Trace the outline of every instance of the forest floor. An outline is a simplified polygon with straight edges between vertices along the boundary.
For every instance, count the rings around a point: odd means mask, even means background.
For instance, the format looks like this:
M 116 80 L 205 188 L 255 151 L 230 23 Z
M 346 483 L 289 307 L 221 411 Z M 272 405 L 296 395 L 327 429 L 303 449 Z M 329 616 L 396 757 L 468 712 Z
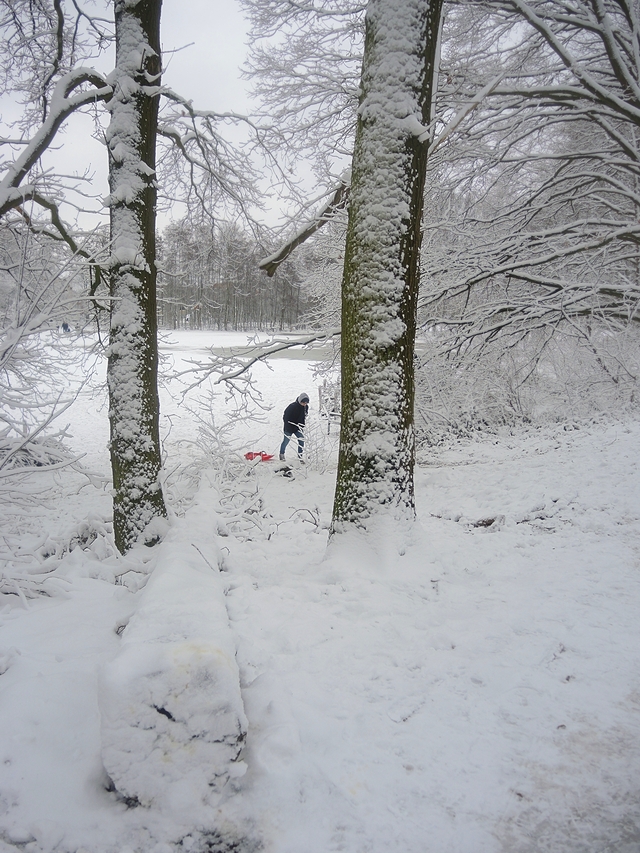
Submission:
M 205 467 L 207 451 L 183 402 L 164 397 L 166 446 L 177 465 L 191 465 L 201 476 L 174 475 L 166 487 L 174 508 L 169 539 L 215 566 L 222 554 L 224 598 L 237 659 L 248 726 L 244 776 L 234 779 L 215 806 L 129 807 L 106 789 L 101 753 L 98 675 L 119 652 L 123 627 L 145 594 L 145 579 L 166 544 L 125 560 L 113 554 L 107 533 L 109 492 L 69 474 L 58 481 L 66 497 L 39 500 L 4 544 L 17 553 L 28 572 L 45 571 L 57 547 L 56 570 L 36 580 L 49 595 L 14 595 L 4 584 L 0 602 L 0 849 L 4 853 L 188 853 L 261 850 L 274 853 L 639 853 L 640 833 L 640 422 L 615 420 L 514 431 L 461 442 L 424 454 L 416 473 L 417 525 L 401 546 L 383 532 L 369 544 L 347 538 L 339 547 L 326 547 L 335 474 L 335 439 L 317 430 L 306 467 L 292 459 L 292 477 L 283 477 L 270 462 L 245 465 L 242 490 L 259 497 L 251 513 L 232 511 L 231 485 L 219 488 L 220 456 Z M 272 372 L 262 366 L 256 381 L 274 407 L 263 424 L 240 424 L 237 446 L 277 452 L 282 407 L 304 389 L 314 398 L 315 379 L 304 361 L 279 359 Z M 94 471 L 107 473 L 103 401 L 98 390 L 79 399 L 72 410 L 72 433 Z M 221 531 L 211 551 L 203 550 L 201 525 Z M 84 547 L 61 547 L 91 528 Z

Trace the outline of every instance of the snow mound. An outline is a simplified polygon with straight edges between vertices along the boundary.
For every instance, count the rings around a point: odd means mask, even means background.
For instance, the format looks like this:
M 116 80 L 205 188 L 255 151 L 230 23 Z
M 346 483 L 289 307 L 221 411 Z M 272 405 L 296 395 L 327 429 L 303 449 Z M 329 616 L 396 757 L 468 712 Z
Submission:
M 122 650 L 102 671 L 99 696 L 102 725 L 102 754 L 104 765 L 117 791 L 131 804 L 152 805 L 179 810 L 197 802 L 214 804 L 230 778 L 243 775 L 247 765 L 237 760 L 246 736 L 247 724 L 241 697 L 234 644 L 230 633 L 221 576 L 204 554 L 218 554 L 212 538 L 197 545 L 175 528 L 160 547 L 159 562 L 142 594 L 141 604 L 122 633 Z M 195 518 L 189 518 L 189 529 L 193 535 Z M 209 516 L 206 527 L 215 529 Z

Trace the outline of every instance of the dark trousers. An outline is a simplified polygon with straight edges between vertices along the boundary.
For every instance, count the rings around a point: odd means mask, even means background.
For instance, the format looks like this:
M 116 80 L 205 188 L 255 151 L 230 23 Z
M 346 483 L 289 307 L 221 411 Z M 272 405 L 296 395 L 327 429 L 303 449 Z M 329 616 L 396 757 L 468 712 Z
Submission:
M 285 428 L 284 433 L 284 437 L 279 451 L 281 455 L 284 455 L 287 446 L 293 435 L 295 435 L 298 442 L 298 455 L 302 456 L 304 448 L 304 439 L 303 432 L 299 429 L 289 431 Z

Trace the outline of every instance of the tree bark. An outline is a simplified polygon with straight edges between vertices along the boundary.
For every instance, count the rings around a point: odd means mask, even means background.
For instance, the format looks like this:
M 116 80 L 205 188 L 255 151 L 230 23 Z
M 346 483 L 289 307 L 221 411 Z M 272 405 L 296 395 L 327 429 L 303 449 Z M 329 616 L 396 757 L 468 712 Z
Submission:
M 114 527 L 116 546 L 124 553 L 141 539 L 149 544 L 158 539 L 166 511 L 159 479 L 161 460 L 159 437 L 159 403 L 157 389 L 158 353 L 157 349 L 155 224 L 156 212 L 155 157 L 158 107 L 157 88 L 161 82 L 160 29 L 161 0 L 115 0 L 116 48 L 116 67 L 113 74 L 114 94 L 107 106 L 111 114 L 107 137 L 109 153 L 110 221 L 112 255 L 110 265 L 111 324 L 107 379 L 109 392 L 110 446 L 114 493 Z
M 365 47 L 355 146 L 342 294 L 342 419 L 338 475 L 331 533 L 339 532 L 351 525 L 367 529 L 382 510 L 404 520 L 414 518 L 414 353 L 422 215 L 428 144 L 425 127 L 430 121 L 442 0 L 370 0 L 367 11 Z

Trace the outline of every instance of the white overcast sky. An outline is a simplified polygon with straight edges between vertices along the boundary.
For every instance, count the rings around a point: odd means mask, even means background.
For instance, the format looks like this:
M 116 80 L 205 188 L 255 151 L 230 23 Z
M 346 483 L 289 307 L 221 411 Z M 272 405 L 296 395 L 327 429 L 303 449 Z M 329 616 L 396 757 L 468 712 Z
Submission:
M 240 79 L 239 69 L 246 56 L 246 24 L 236 0 L 164 0 L 162 15 L 162 45 L 165 52 L 165 66 L 163 82 L 194 101 L 194 106 L 222 111 L 246 112 L 248 108 L 247 83 Z M 191 44 L 174 55 L 168 52 Z

